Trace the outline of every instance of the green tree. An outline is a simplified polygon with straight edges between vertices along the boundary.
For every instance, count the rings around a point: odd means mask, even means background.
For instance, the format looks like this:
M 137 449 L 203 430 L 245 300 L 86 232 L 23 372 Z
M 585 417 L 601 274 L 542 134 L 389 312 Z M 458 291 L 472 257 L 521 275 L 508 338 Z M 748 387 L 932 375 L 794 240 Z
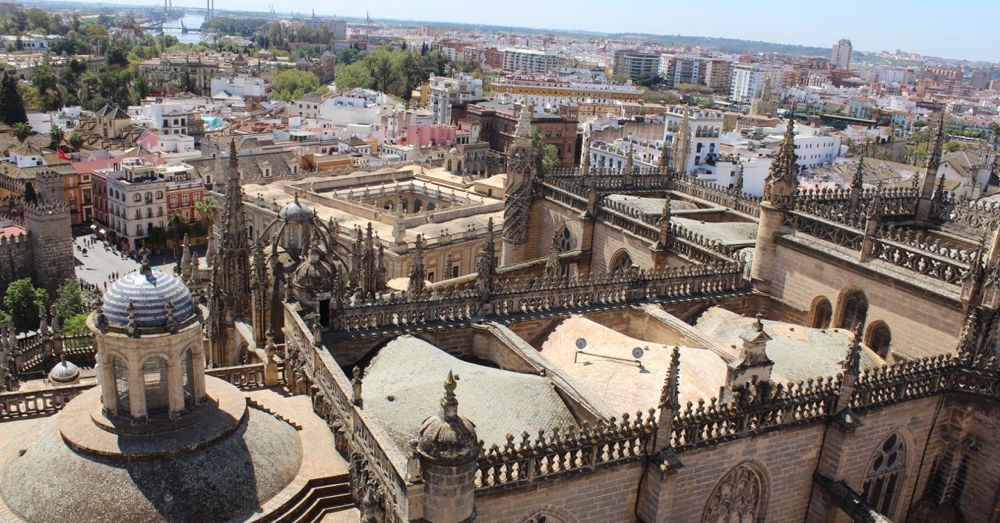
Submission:
M 106 62 L 109 66 L 116 67 L 124 67 L 128 66 L 128 61 L 127 52 L 120 46 L 116 45 L 110 48 L 106 54 Z
M 349 65 L 337 67 L 335 74 L 335 79 L 337 90 L 343 90 L 355 88 L 372 88 L 372 79 L 367 67 L 362 63 L 356 62 Z
M 14 126 L 14 133 L 16 137 L 19 141 L 23 143 L 31 133 L 31 127 L 27 123 L 23 122 L 17 122 Z
M 62 334 L 65 336 L 71 336 L 75 335 L 86 334 L 90 332 L 86 324 L 88 313 L 82 313 L 71 317 L 63 322 L 62 327 Z
M 195 212 L 205 224 L 206 228 L 210 229 L 219 215 L 219 209 L 214 198 L 207 196 L 195 204 Z
M 48 58 L 45 58 L 42 62 L 31 71 L 31 78 L 32 84 L 37 91 L 41 102 L 40 108 L 44 111 L 53 111 L 61 109 L 63 100 L 58 85 L 57 77 L 54 70 L 49 63 Z
M 162 227 L 153 227 L 148 230 L 148 236 L 146 242 L 147 244 L 151 244 L 160 247 L 164 246 L 168 237 L 166 229 Z
M 64 132 L 62 128 L 52 123 L 50 131 L 50 143 L 49 145 L 50 149 L 57 150 L 61 144 L 64 138 Z
M 18 81 L 15 75 L 8 68 L 4 73 L 3 77 L 0 81 L 0 121 L 12 126 L 19 122 L 27 122 L 26 114 L 23 100 L 18 89 Z
M 137 74 L 134 81 L 133 86 L 136 98 L 140 100 L 145 98 L 149 96 L 150 90 L 147 78 L 141 74 Z
M 39 308 L 44 308 L 48 299 L 48 293 L 43 289 L 35 287 L 29 278 L 22 278 L 13 282 L 8 285 L 3 299 L 5 307 L 16 329 L 27 330 L 36 328 L 40 323 Z
M 77 315 L 89 313 L 95 297 L 91 291 L 83 288 L 75 278 L 67 278 L 60 286 L 57 291 L 54 305 L 57 316 L 62 320 L 68 320 Z
M 559 165 L 558 149 L 552 144 L 544 144 L 542 135 L 535 129 L 532 138 L 532 143 L 536 150 L 540 152 L 543 174 L 551 172 Z
M 274 77 L 273 82 L 273 94 L 275 98 L 284 101 L 289 102 L 297 99 L 308 93 L 315 91 L 321 86 L 319 79 L 314 73 L 291 69 L 278 72 Z
M 67 141 L 70 147 L 75 151 L 80 151 L 83 144 L 84 139 L 82 133 L 79 131 L 73 131 L 70 135 Z

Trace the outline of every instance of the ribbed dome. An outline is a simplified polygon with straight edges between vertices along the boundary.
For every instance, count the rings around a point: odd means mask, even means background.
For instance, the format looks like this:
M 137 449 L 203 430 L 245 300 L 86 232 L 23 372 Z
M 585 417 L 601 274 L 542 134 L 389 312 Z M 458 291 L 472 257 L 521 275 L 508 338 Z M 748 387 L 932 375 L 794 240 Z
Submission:
M 293 274 L 292 281 L 296 286 L 316 292 L 328 291 L 332 289 L 336 272 L 332 265 L 322 259 L 314 245 L 310 252 L 308 259 L 297 268 Z
M 312 209 L 299 201 L 297 196 L 294 201 L 286 205 L 279 213 L 279 219 L 287 222 L 300 224 L 310 222 L 315 214 Z
M 167 303 L 173 304 L 172 317 L 178 324 L 186 322 L 195 314 L 190 290 L 179 280 L 172 275 L 159 270 L 153 269 L 147 274 L 137 271 L 127 274 L 112 284 L 105 292 L 103 298 L 103 311 L 110 325 L 124 327 L 128 325 L 128 309 L 130 302 L 135 306 L 136 326 L 142 328 L 163 327 L 167 325 Z
M 80 376 L 80 371 L 79 367 L 71 362 L 64 360 L 62 360 L 53 367 L 48 374 L 48 378 L 51 382 L 58 383 L 71 383 L 77 381 Z

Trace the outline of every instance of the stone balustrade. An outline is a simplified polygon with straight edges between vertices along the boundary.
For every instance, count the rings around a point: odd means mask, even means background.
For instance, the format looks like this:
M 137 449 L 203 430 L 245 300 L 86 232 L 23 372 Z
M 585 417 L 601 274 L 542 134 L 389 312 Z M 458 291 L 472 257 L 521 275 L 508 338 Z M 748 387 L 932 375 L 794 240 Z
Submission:
M 832 377 L 826 379 L 808 380 L 786 386 L 779 384 L 772 386 L 769 381 L 734 389 L 734 401 L 727 403 L 714 398 L 708 401 L 700 400 L 695 404 L 688 402 L 685 408 L 676 414 L 671 437 L 671 445 L 677 452 L 715 444 L 793 424 L 808 422 L 824 418 L 832 413 L 837 398 L 838 384 Z
M 620 421 L 613 417 L 608 420 L 600 420 L 594 424 L 585 424 L 578 429 L 572 428 L 561 431 L 555 427 L 547 437 L 545 430 L 539 430 L 534 441 L 527 432 L 522 432 L 520 443 L 515 443 L 515 436 L 507 433 L 505 446 L 494 445 L 484 450 L 479 459 L 475 482 L 477 494 L 502 489 L 515 488 L 553 479 L 570 474 L 595 471 L 605 467 L 639 460 L 649 452 L 656 427 L 654 418 L 655 410 L 651 408 L 645 418 L 642 412 L 637 412 L 634 418 L 625 413 Z
M 592 275 L 585 277 L 499 280 L 485 298 L 475 282 L 441 289 L 431 289 L 417 295 L 397 293 L 346 305 L 332 318 L 332 330 L 337 334 L 370 330 L 398 328 L 438 322 L 467 322 L 478 316 L 510 316 L 580 309 L 595 306 L 619 306 L 642 301 L 660 301 L 745 291 L 747 287 L 741 264 L 735 260 L 711 265 Z
M 95 384 L 76 384 L 23 392 L 6 392 L 0 393 L 0 421 L 7 421 L 20 418 L 51 415 L 59 411 L 71 400 L 81 393 L 95 386 Z
M 265 376 L 265 363 L 252 364 L 224 367 L 209 368 L 204 371 L 206 375 L 221 379 L 242 390 L 254 390 L 266 387 L 264 376 Z

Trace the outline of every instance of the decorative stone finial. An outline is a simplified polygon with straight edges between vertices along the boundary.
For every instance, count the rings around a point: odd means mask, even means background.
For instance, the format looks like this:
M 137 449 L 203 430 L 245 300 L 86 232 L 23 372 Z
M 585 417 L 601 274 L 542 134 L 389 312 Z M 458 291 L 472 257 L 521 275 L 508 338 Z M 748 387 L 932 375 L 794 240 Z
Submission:
M 355 406 L 362 407 L 363 405 L 362 391 L 363 371 L 359 366 L 354 366 L 352 372 L 353 376 L 351 381 L 352 387 L 352 402 Z
M 679 378 L 680 362 L 679 364 L 680 354 L 679 347 L 675 346 L 672 351 L 670 363 L 666 376 L 660 399 L 660 408 L 669 408 L 675 411 L 680 408 L 679 397 Z
M 136 308 L 134 302 L 130 299 L 127 309 L 128 318 L 127 321 L 127 332 L 129 336 L 134 337 L 138 337 L 138 329 L 136 319 Z

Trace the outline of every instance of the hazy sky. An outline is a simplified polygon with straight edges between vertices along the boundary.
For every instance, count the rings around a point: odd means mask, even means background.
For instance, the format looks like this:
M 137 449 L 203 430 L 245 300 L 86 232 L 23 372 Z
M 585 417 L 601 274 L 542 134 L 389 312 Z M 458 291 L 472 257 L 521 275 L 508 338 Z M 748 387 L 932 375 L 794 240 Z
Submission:
M 314 8 L 318 14 L 364 17 L 366 9 L 373 18 L 384 18 L 478 23 L 539 28 L 577 29 L 610 32 L 635 32 L 727 37 L 827 47 L 841 37 L 850 38 L 857 50 L 875 51 L 900 49 L 929 55 L 978 60 L 1000 61 L 1000 0 L 730 0 L 473 0 L 382 0 L 370 2 L 334 2 L 319 0 L 216 0 L 216 8 L 267 10 L 271 4 L 279 11 L 293 10 L 308 13 Z M 202 0 L 175 0 L 176 5 L 204 5 Z M 162 0 L 137 0 L 142 3 L 162 4 Z

